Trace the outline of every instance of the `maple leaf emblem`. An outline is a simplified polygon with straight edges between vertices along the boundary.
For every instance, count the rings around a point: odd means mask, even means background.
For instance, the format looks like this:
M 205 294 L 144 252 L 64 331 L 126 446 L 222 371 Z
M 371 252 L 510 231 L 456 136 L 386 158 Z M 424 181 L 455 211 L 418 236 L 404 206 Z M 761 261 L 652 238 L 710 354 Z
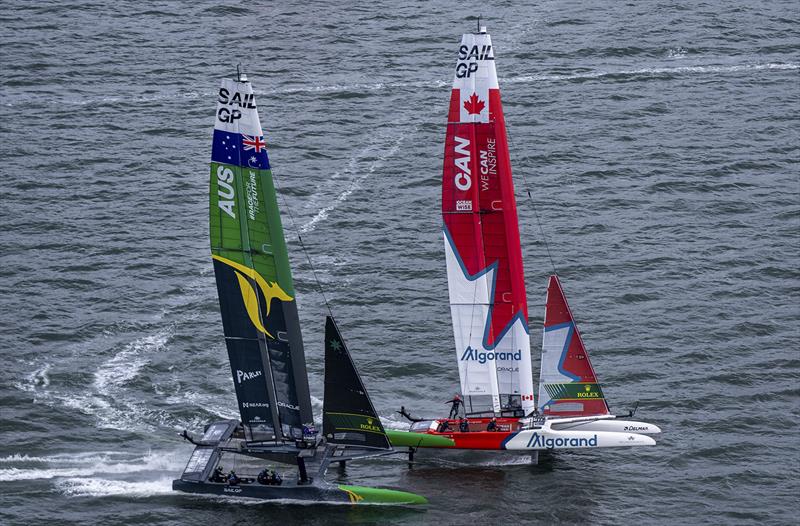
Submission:
M 480 100 L 477 95 L 477 93 L 473 93 L 468 100 L 464 102 L 464 108 L 467 110 L 468 114 L 480 114 L 485 107 L 485 102 Z

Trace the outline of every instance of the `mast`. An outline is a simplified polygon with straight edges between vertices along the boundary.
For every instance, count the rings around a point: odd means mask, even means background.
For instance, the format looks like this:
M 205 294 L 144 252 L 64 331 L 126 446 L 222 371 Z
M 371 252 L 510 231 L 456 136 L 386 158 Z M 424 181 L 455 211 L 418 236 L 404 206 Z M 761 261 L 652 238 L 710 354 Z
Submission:
M 459 48 L 449 109 L 443 171 L 442 203 L 443 225 L 451 310 L 462 393 L 470 397 L 489 397 L 494 413 L 521 409 L 524 415 L 535 410 L 526 297 L 515 197 L 503 113 L 491 39 L 482 25 L 478 34 L 464 34 Z
M 243 74 L 235 80 L 224 79 L 218 93 L 212 152 L 210 195 L 210 227 L 211 247 L 227 349 L 242 421 L 248 440 L 261 441 L 301 438 L 303 425 L 311 425 L 313 421 L 303 347 L 291 273 L 268 156 L 252 87 Z

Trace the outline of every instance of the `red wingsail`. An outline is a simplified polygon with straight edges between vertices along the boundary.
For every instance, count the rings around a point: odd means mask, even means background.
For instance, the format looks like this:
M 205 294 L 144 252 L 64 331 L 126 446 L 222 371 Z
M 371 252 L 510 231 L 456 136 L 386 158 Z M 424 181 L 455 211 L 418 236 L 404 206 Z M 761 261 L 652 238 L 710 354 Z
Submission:
M 539 410 L 547 415 L 572 416 L 606 415 L 610 413 L 588 355 L 566 299 L 558 276 L 554 275 L 549 278 L 546 302 L 539 395 Z
M 487 33 L 463 35 L 459 51 L 449 109 L 443 171 L 442 207 L 451 309 L 462 390 L 468 396 L 491 395 L 494 410 L 521 409 L 527 414 L 534 409 L 527 316 L 527 305 L 515 197 L 502 107 L 491 40 Z

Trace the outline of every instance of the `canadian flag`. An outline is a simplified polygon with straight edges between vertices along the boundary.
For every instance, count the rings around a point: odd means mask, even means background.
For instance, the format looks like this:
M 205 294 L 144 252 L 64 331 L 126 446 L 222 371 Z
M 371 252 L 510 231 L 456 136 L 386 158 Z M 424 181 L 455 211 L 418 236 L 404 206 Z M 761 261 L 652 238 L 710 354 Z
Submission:
M 531 394 L 524 394 L 520 396 L 523 401 L 530 400 L 534 400 L 534 396 Z

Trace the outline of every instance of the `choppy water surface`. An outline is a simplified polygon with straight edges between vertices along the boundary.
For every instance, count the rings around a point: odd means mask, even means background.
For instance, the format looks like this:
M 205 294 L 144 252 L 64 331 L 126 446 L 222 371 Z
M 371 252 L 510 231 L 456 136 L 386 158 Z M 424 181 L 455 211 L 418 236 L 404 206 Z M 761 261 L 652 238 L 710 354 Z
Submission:
M 0 14 L 2 155 L 0 351 L 4 362 L 0 394 L 0 523 L 100 521 L 104 524 L 428 523 L 518 522 L 791 523 L 798 504 L 798 299 L 800 181 L 798 174 L 800 15 L 794 1 L 742 4 L 714 1 L 698 4 L 537 2 L 537 6 L 468 7 L 445 1 L 403 8 L 391 3 L 351 9 L 308 4 L 222 5 L 207 2 L 11 3 Z M 540 325 L 549 264 L 533 212 L 540 214 L 554 259 L 613 408 L 621 412 L 640 399 L 640 416 L 667 430 L 657 448 L 564 453 L 534 468 L 525 456 L 424 454 L 411 472 L 401 459 L 373 461 L 328 476 L 371 485 L 399 486 L 429 496 L 432 504 L 424 510 L 234 503 L 175 494 L 170 488 L 192 449 L 175 432 L 236 414 L 207 243 L 207 171 L 216 86 L 242 62 L 254 83 L 281 192 L 316 407 L 321 410 L 323 305 L 296 238 L 300 231 L 370 392 L 387 425 L 400 425 L 393 412 L 402 401 L 417 414 L 438 414 L 457 385 L 438 209 L 442 146 L 450 82 L 460 33 L 474 28 L 474 14 L 483 14 L 495 42 L 517 187 L 532 327 Z M 540 333 L 532 331 L 535 357 Z

